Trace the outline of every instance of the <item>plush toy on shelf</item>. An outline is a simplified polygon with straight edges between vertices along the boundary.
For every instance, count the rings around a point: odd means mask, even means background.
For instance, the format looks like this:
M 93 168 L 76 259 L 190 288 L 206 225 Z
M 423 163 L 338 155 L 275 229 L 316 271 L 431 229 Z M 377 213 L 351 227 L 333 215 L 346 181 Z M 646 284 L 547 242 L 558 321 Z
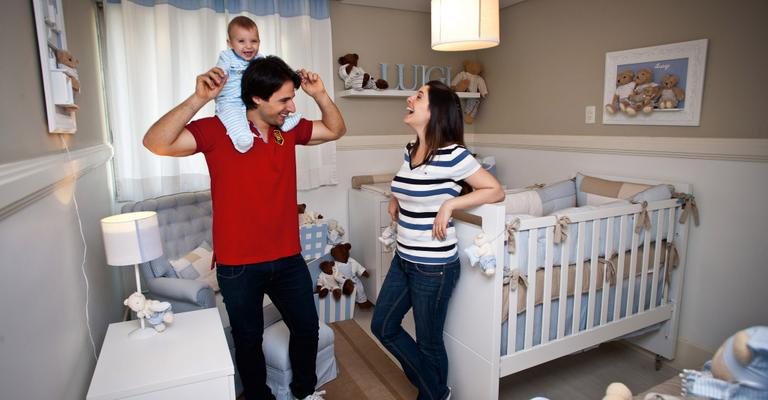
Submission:
M 171 304 L 167 302 L 162 302 L 155 300 L 149 300 L 141 293 L 135 292 L 128 297 L 124 302 L 130 309 L 136 312 L 138 318 L 142 318 L 157 331 L 162 333 L 166 328 L 166 324 L 172 323 L 174 319 L 174 315 L 171 309 Z
M 335 299 L 340 299 L 342 292 L 339 283 L 334 275 L 334 261 L 322 261 L 319 267 L 320 271 L 316 284 L 316 288 L 319 298 L 325 298 L 330 291 Z
M 337 220 L 333 219 L 329 219 L 327 222 L 328 234 L 328 243 L 332 245 L 336 245 L 342 242 L 345 232 L 344 228 L 339 224 Z
M 491 276 L 495 273 L 496 261 L 490 243 L 489 244 L 486 237 L 482 232 L 475 237 L 473 245 L 464 250 L 468 257 L 471 265 L 478 265 L 480 268 L 486 275 Z
M 392 252 L 396 249 L 397 227 L 397 222 L 393 221 L 384 229 L 381 235 L 378 239 L 383 245 L 383 250 L 388 252 Z
M 683 89 L 677 86 L 679 80 L 677 76 L 672 74 L 668 74 L 663 77 L 661 88 L 659 101 L 658 104 L 660 109 L 672 109 L 677 108 L 679 102 L 685 99 L 685 93 Z
M 487 96 L 488 92 L 485 80 L 481 75 L 484 66 L 478 61 L 470 60 L 463 61 L 463 71 L 459 72 L 453 79 L 451 83 L 451 88 L 456 92 L 461 92 L 480 93 L 480 99 L 475 98 L 465 99 L 464 106 L 464 119 L 465 123 L 470 124 L 474 122 L 481 100 Z
M 740 331 L 728 338 L 716 352 L 711 361 L 704 364 L 703 371 L 689 370 L 683 370 L 682 377 L 683 396 L 697 396 L 719 400 L 742 399 L 768 399 L 768 326 L 755 326 Z
M 614 114 L 620 110 L 623 111 L 630 106 L 628 98 L 634 91 L 636 84 L 634 80 L 634 72 L 630 70 L 620 71 L 616 80 L 616 88 L 610 104 L 605 105 L 605 112 L 609 114 Z
M 297 204 L 298 218 L 299 226 L 315 224 L 324 218 L 322 215 L 313 211 L 307 210 L 307 206 L 303 203 Z
M 373 305 L 368 299 L 364 287 L 360 278 L 367 278 L 369 275 L 368 271 L 355 259 L 350 257 L 351 243 L 343 243 L 335 246 L 331 249 L 330 253 L 335 261 L 335 268 L 339 273 L 344 282 L 344 287 L 342 292 L 347 295 L 351 293 L 351 290 L 346 290 L 347 282 L 351 282 L 356 289 L 356 296 L 355 301 L 360 308 L 367 309 Z
M 653 81 L 653 71 L 649 68 L 643 68 L 635 74 L 634 78 L 635 86 L 632 93 L 628 97 L 629 105 L 622 108 L 625 113 L 631 116 L 636 114 L 641 111 L 648 113 L 652 112 L 654 102 L 658 92 L 655 88 L 659 85 Z
M 338 72 L 339 76 L 344 82 L 344 88 L 347 90 L 351 89 L 355 90 L 372 89 L 386 89 L 390 86 L 387 81 L 383 79 L 374 79 L 360 67 L 358 66 L 359 56 L 355 53 L 349 53 L 339 57 L 338 62 L 340 66 Z

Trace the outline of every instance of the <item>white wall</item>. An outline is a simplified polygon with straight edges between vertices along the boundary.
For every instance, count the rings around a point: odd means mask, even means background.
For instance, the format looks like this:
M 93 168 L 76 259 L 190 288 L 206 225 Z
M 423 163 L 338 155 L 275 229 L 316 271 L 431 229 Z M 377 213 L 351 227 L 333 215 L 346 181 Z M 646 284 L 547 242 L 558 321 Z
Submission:
M 768 294 L 764 287 L 768 279 L 768 269 L 764 263 L 768 258 L 765 230 L 768 225 L 768 213 L 763 205 L 768 197 L 768 164 L 763 153 L 762 161 L 731 161 L 663 156 L 617 154 L 619 150 L 604 154 L 586 152 L 581 150 L 562 151 L 513 148 L 505 144 L 481 145 L 489 135 L 474 135 L 470 142 L 477 142 L 473 149 L 483 155 L 496 156 L 500 181 L 511 188 L 538 182 L 548 182 L 571 177 L 578 171 L 688 183 L 692 183 L 700 211 L 701 225 L 691 227 L 680 329 L 681 353 L 687 350 L 712 353 L 725 338 L 737 330 L 752 325 L 768 323 L 768 314 L 765 310 Z M 313 209 L 348 226 L 345 218 L 349 180 L 352 175 L 394 172 L 402 161 L 402 150 L 396 147 L 409 139 L 404 135 L 380 144 L 381 150 L 360 150 L 371 146 L 350 145 L 349 137 L 342 139 L 338 156 L 339 185 L 301 193 L 299 197 Z M 713 146 L 704 141 L 686 145 L 701 149 Z M 690 367 L 699 367 L 700 356 L 690 355 L 695 361 Z M 711 153 L 723 152 L 718 148 L 712 148 Z M 703 149 L 698 155 L 705 157 Z M 689 153 L 685 157 L 697 156 Z

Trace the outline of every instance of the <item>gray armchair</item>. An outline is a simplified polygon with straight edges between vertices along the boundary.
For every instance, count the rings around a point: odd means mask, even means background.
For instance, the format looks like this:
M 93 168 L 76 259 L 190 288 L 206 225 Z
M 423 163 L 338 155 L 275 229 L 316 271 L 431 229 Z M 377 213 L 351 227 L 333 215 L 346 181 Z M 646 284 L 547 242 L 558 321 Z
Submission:
M 210 190 L 169 195 L 127 204 L 122 207 L 122 213 L 141 211 L 153 211 L 157 212 L 164 253 L 162 257 L 147 263 L 140 264 L 140 270 L 149 292 L 148 298 L 171 303 L 174 312 L 182 312 L 215 307 L 216 302 L 213 290 L 209 285 L 201 281 L 179 278 L 168 261 L 180 258 L 196 248 L 203 242 L 211 243 L 212 212 Z

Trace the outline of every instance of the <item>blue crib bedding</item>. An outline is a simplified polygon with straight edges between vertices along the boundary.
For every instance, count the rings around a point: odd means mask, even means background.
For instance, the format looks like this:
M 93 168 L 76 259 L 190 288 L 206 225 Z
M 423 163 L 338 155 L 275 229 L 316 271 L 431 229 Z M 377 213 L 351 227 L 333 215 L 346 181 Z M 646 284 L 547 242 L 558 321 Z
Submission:
M 515 352 L 523 349 L 525 341 L 526 311 L 517 313 L 517 325 L 515 343 Z M 559 299 L 553 299 L 550 304 L 549 341 L 557 339 L 557 325 L 559 313 Z M 533 346 L 541 344 L 541 339 L 543 304 L 537 304 L 534 309 Z M 574 310 L 574 295 L 568 295 L 566 301 L 565 336 L 570 336 L 572 332 Z M 581 298 L 579 331 L 585 330 L 587 325 L 588 293 L 582 293 Z M 594 315 L 593 326 L 599 326 L 601 314 L 602 289 L 598 289 L 595 294 Z M 613 321 L 616 286 L 611 286 L 609 290 L 607 320 L 609 322 Z M 504 321 L 501 326 L 501 356 L 507 355 L 508 327 L 508 322 Z M 625 307 L 627 303 L 628 289 L 627 278 L 622 285 L 620 319 L 626 316 Z M 632 305 L 633 314 L 638 311 L 641 281 L 639 275 L 636 280 Z M 652 283 L 649 278 L 646 283 L 646 295 L 644 301 L 643 310 L 648 309 L 650 305 L 650 297 Z M 661 305 L 663 289 L 663 280 L 660 279 L 657 285 L 657 294 L 655 302 L 656 306 Z

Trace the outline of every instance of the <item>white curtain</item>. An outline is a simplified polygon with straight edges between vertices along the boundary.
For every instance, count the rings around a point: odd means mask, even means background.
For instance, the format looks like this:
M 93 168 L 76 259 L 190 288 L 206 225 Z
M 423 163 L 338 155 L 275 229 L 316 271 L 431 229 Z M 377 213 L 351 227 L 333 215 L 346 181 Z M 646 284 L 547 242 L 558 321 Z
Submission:
M 260 52 L 266 55 L 278 55 L 294 68 L 306 68 L 320 74 L 331 97 L 334 77 L 328 0 L 104 0 L 104 17 L 106 36 L 106 80 L 109 124 L 115 149 L 115 177 L 118 201 L 134 201 L 165 194 L 209 188 L 209 178 L 206 164 L 202 154 L 182 158 L 156 156 L 142 146 L 142 137 L 151 124 L 194 92 L 195 76 L 214 66 L 219 52 L 226 48 L 226 29 L 228 21 L 236 15 L 246 15 L 258 24 L 261 42 Z M 337 183 L 335 169 L 335 142 L 316 146 L 297 146 L 297 166 L 298 188 L 302 190 Z M 296 98 L 297 110 L 309 119 L 320 119 L 320 112 L 313 100 L 298 89 Z M 214 115 L 214 105 L 211 101 L 193 119 Z

